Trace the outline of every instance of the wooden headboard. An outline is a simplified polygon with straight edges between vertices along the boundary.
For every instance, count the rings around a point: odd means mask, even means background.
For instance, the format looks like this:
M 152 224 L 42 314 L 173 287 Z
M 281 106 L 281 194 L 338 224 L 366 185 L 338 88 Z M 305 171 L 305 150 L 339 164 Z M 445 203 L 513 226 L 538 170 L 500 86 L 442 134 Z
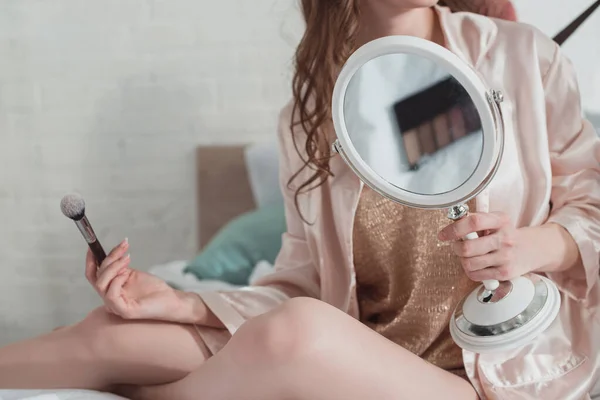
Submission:
M 244 157 L 245 146 L 241 145 L 234 146 L 199 146 L 196 151 L 197 189 L 197 202 L 198 206 L 197 217 L 198 246 L 201 250 L 220 228 L 236 216 L 256 208 L 250 185 Z

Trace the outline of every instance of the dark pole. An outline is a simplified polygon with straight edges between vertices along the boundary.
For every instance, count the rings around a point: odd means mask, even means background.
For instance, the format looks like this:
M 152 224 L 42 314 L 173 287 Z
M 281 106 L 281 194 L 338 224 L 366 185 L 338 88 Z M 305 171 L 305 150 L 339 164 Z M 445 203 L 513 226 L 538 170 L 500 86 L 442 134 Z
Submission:
M 600 0 L 598 0 L 587 9 L 564 29 L 556 35 L 553 39 L 558 45 L 562 45 L 583 23 L 600 5 Z

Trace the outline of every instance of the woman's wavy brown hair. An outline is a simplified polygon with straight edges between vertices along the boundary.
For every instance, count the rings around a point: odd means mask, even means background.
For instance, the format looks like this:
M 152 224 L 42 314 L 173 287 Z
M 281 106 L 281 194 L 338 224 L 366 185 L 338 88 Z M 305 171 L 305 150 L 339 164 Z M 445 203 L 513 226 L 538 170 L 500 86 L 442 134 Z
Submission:
M 306 30 L 295 52 L 295 71 L 292 84 L 293 94 L 293 106 L 291 128 L 294 144 L 305 165 L 290 178 L 288 186 L 306 169 L 310 169 L 312 173 L 309 178 L 300 184 L 295 191 L 295 204 L 299 212 L 298 198 L 300 194 L 321 186 L 332 175 L 329 165 L 331 156 L 330 139 L 332 131 L 331 114 L 331 100 L 336 79 L 339 71 L 355 48 L 359 22 L 359 0 L 301 0 L 301 6 L 306 25 Z M 300 151 L 297 143 L 304 143 L 304 152 Z
M 306 25 L 306 29 L 295 53 L 295 71 L 292 84 L 293 94 L 293 104 L 291 128 L 295 148 L 304 163 L 301 169 L 294 174 L 288 182 L 288 187 L 306 169 L 310 169 L 313 173 L 295 189 L 295 204 L 302 218 L 306 222 L 299 208 L 298 198 L 300 194 L 319 187 L 332 175 L 329 165 L 329 161 L 331 157 L 330 140 L 332 136 L 331 103 L 334 85 L 339 71 L 356 46 L 359 27 L 359 0 L 301 0 L 301 6 Z M 439 2 L 454 11 L 468 11 L 498 18 L 515 19 L 512 3 L 508 0 L 446 0 Z M 297 139 L 304 140 L 304 155 L 299 148 Z

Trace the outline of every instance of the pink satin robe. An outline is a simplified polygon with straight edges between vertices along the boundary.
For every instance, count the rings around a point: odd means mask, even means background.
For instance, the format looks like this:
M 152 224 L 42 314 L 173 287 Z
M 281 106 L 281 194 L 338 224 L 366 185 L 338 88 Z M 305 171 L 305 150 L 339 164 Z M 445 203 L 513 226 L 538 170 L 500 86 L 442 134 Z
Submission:
M 548 274 L 562 292 L 562 309 L 555 323 L 534 342 L 520 349 L 496 355 L 480 355 L 463 351 L 465 368 L 472 383 L 482 399 L 586 399 L 595 381 L 599 362 L 600 323 L 597 313 L 600 297 L 598 281 L 600 245 L 600 141 L 591 125 L 582 119 L 577 81 L 572 66 L 550 39 L 530 26 L 464 13 L 451 14 L 446 8 L 437 8 L 449 49 L 477 71 L 490 88 L 502 90 L 506 99 L 502 105 L 506 128 L 506 148 L 499 172 L 491 184 L 476 200 L 479 211 L 501 211 L 507 213 L 517 227 L 539 225 L 551 221 L 564 226 L 577 242 L 583 264 L 565 272 Z M 284 236 L 282 249 L 276 261 L 276 271 L 258 284 L 243 290 L 201 294 L 208 307 L 224 322 L 227 330 L 197 327 L 211 351 L 217 352 L 244 321 L 269 310 L 294 296 L 316 297 L 354 316 L 358 318 L 352 244 L 353 220 L 362 187 L 361 183 L 337 155 L 331 161 L 331 168 L 335 176 L 320 188 L 300 197 L 300 207 L 313 225 L 303 224 L 295 209 L 292 190 L 287 188 L 287 180 L 303 165 L 293 145 L 290 129 L 291 108 L 289 104 L 281 113 L 279 127 L 281 184 L 286 203 L 288 231 Z

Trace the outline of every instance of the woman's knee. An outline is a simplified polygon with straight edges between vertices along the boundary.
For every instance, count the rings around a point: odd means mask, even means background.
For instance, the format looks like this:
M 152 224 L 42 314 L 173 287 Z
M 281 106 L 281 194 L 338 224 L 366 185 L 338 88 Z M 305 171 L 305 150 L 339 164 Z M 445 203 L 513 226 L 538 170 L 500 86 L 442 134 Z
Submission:
M 117 332 L 114 328 L 117 324 L 117 317 L 111 314 L 103 307 L 98 307 L 89 313 L 85 318 L 75 325 L 63 328 L 60 330 L 68 329 L 70 334 L 73 334 L 76 340 L 82 344 L 96 358 L 102 358 L 112 354 L 117 350 L 125 339 L 117 337 Z
M 234 355 L 236 362 L 254 364 L 282 364 L 309 359 L 317 354 L 333 337 L 333 332 L 329 327 L 332 313 L 335 309 L 331 306 L 321 301 L 309 298 L 294 298 L 273 310 L 246 322 L 234 335 L 227 347 L 229 352 Z

